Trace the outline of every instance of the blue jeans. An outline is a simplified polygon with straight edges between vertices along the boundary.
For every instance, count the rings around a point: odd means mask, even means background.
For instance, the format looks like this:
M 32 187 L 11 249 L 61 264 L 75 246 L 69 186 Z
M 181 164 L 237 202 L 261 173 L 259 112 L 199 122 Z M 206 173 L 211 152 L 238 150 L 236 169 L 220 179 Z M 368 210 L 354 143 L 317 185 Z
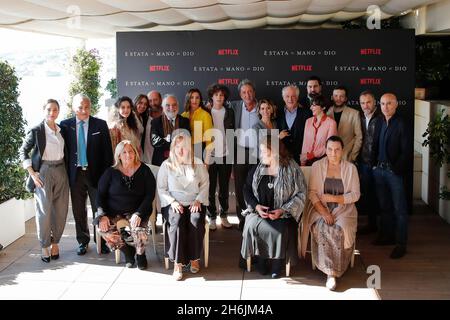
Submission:
M 360 199 L 358 203 L 358 210 L 367 213 L 368 217 L 369 227 L 377 227 L 377 215 L 379 211 L 379 207 L 375 187 L 376 186 L 374 176 L 374 172 L 371 166 L 363 163 L 359 163 L 358 167 L 360 178 L 360 187 L 361 195 Z
M 388 169 L 383 169 L 378 167 L 373 170 L 377 194 L 381 211 L 380 228 L 379 237 L 383 239 L 389 239 L 395 235 L 395 240 L 397 245 L 406 245 L 407 241 L 408 225 L 408 217 L 406 195 L 402 177 L 396 174 L 392 171 Z

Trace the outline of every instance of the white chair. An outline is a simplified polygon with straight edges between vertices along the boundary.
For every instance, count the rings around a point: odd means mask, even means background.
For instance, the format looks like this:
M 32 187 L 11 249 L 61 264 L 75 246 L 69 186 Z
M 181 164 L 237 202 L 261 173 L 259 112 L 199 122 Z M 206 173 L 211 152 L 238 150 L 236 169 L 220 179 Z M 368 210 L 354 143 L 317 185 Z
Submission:
M 286 277 L 289 277 L 290 275 L 290 269 L 291 265 L 290 258 L 288 258 L 286 262 L 285 269 L 286 267 Z M 246 259 L 247 267 L 247 271 L 250 272 L 251 272 L 251 268 L 252 260 L 251 256 Z

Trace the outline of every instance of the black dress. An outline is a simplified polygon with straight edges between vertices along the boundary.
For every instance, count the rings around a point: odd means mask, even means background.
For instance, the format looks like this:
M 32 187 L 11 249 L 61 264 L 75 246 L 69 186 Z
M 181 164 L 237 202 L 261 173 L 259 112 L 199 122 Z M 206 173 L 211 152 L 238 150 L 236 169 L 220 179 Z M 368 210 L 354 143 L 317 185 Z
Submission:
M 241 252 L 242 257 L 246 259 L 249 256 L 258 256 L 265 259 L 284 259 L 289 256 L 294 265 L 298 258 L 297 249 L 297 224 L 294 218 L 282 218 L 275 220 L 261 218 L 256 212 L 246 215 Z M 268 175 L 262 177 L 258 186 L 258 196 L 259 200 L 253 195 L 251 183 L 257 166 L 255 166 L 249 173 L 246 184 L 244 188 L 244 195 L 247 205 L 255 209 L 257 204 L 269 207 L 269 211 L 278 208 L 274 208 L 274 181 L 276 177 Z

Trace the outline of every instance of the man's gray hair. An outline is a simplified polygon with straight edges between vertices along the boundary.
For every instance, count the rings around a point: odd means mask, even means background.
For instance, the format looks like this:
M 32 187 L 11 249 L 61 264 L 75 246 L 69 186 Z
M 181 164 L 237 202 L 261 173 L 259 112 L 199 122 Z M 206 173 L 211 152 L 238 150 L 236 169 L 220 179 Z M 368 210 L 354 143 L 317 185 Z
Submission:
M 179 102 L 175 94 L 171 93 L 167 94 L 165 94 L 162 101 L 162 106 L 164 107 L 166 103 L 168 98 L 173 97 L 176 101 L 176 102 L 179 107 Z
M 247 79 L 243 79 L 243 81 L 242 79 L 238 85 L 238 90 L 239 94 L 241 92 L 241 88 L 246 85 L 248 85 L 252 87 L 253 91 L 257 92 L 256 91 L 256 87 L 255 85 L 251 80 Z
M 82 101 L 86 100 L 89 101 L 90 106 L 91 105 L 91 101 L 89 97 L 86 95 L 81 93 L 77 93 L 72 99 L 72 108 L 77 108 L 81 105 Z
M 298 87 L 299 86 L 293 85 L 289 85 L 284 87 L 283 86 L 282 93 L 283 98 L 287 89 L 288 90 L 290 88 L 294 89 L 296 93 L 298 99 L 299 97 L 300 91 Z

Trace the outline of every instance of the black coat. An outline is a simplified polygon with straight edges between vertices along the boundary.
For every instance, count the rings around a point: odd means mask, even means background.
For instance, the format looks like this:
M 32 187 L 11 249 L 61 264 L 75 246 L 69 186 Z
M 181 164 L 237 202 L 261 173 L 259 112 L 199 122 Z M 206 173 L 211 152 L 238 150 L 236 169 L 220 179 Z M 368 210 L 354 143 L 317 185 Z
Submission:
M 402 176 L 409 172 L 410 168 L 409 158 L 413 152 L 410 148 L 412 144 L 412 136 L 403 118 L 397 113 L 390 119 L 386 135 L 386 156 L 390 165 L 391 165 L 394 173 Z M 378 158 L 380 146 L 380 134 L 383 124 L 385 121 L 384 116 L 382 120 L 382 125 L 379 126 L 375 135 L 376 139 L 374 142 L 374 150 L 372 160 L 375 165 L 378 161 Z
M 312 116 L 311 110 L 304 107 L 299 106 L 297 109 L 297 114 L 294 122 L 290 130 L 288 126 L 286 121 L 285 114 L 285 107 L 278 107 L 277 114 L 277 126 L 280 131 L 284 130 L 288 130 L 290 131 L 290 135 L 281 140 L 284 144 L 291 154 L 294 160 L 299 164 L 300 162 L 300 156 L 303 143 L 304 132 L 306 120 Z
M 156 118 L 151 121 L 151 143 L 154 148 L 152 159 L 152 164 L 157 166 L 161 166 L 162 162 L 167 159 L 170 149 L 170 142 L 165 139 L 163 125 L 162 120 L 162 116 Z M 179 129 L 185 129 L 190 133 L 190 126 L 189 119 L 183 117 L 179 115 L 176 116 L 179 120 Z
M 379 134 L 380 127 L 382 123 L 383 119 L 383 115 L 377 109 L 369 121 L 369 124 L 366 130 L 365 117 L 364 112 L 360 112 L 361 124 L 363 135 L 363 141 L 360 153 L 359 152 L 358 160 L 359 162 L 374 167 L 376 163 L 373 158 L 374 148 L 374 143 L 378 140 L 376 134 Z
M 42 158 L 45 150 L 46 144 L 45 125 L 43 120 L 40 124 L 30 129 L 27 133 L 19 152 L 20 159 L 22 162 L 26 160 L 31 159 L 32 167 L 35 172 L 39 172 L 42 164 Z M 35 186 L 34 181 L 30 175 L 27 179 L 26 186 L 27 191 L 34 192 Z M 67 152 L 67 148 L 65 143 L 64 150 L 64 154 L 68 153 Z M 30 155 L 30 150 L 31 152 L 31 158 Z
M 96 188 L 99 180 L 105 170 L 113 164 L 113 158 L 111 140 L 108 127 L 105 121 L 91 116 L 89 118 L 86 152 L 87 154 L 89 178 L 92 184 Z M 75 185 L 77 170 L 77 144 L 76 121 L 76 117 L 62 121 L 60 125 L 62 130 L 61 132 L 65 141 L 67 148 L 67 153 L 65 156 L 67 169 L 69 176 L 69 182 L 71 187 Z

